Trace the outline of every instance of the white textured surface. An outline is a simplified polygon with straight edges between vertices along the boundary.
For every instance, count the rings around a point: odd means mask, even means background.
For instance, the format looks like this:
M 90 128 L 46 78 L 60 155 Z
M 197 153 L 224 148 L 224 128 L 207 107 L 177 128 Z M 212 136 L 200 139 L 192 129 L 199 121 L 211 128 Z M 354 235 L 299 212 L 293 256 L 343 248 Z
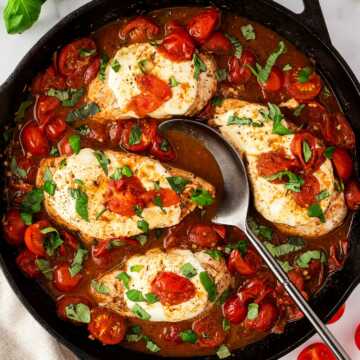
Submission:
M 69 360 L 73 358 L 69 352 L 57 344 L 25 310 L 10 288 L 1 272 L 0 273 L 0 359 L 13 360 Z M 42 35 L 64 16 L 73 10 L 87 2 L 86 0 L 47 0 L 42 10 L 40 20 L 32 29 L 21 35 L 7 35 L 1 22 L 0 27 L 0 84 L 6 79 L 23 56 Z M 359 79 L 360 77 L 360 39 L 359 34 L 360 0 L 321 0 L 321 3 L 333 43 L 349 64 Z M 351 296 L 346 305 L 346 311 L 341 320 L 330 326 L 340 341 L 348 351 L 353 360 L 360 359 L 360 353 L 354 345 L 354 332 L 357 325 L 360 321 L 360 309 L 358 305 L 360 301 L 360 287 L 358 287 Z M 276 1 L 298 12 L 302 10 L 301 0 L 278 0 Z M 316 336 L 281 360 L 294 360 L 299 352 L 305 345 L 320 340 Z M 1 13 L 7 0 L 0 0 Z

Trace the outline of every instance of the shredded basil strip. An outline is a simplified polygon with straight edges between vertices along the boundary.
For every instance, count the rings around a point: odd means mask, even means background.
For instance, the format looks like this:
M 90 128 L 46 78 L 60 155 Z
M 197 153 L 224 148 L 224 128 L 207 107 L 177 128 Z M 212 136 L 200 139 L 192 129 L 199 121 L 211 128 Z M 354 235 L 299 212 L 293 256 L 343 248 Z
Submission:
M 142 232 L 147 233 L 149 230 L 149 225 L 146 221 L 142 219 L 137 222 L 137 226 Z
M 272 239 L 273 234 L 273 230 L 267 226 L 258 224 L 253 218 L 249 218 L 248 221 L 249 226 L 250 228 L 256 236 L 260 236 L 269 241 L 273 240 Z
M 300 192 L 301 188 L 301 187 L 304 183 L 304 180 L 298 175 L 290 171 L 286 170 L 273 174 L 275 175 L 273 175 L 264 177 L 269 181 L 273 181 L 278 179 L 280 180 L 286 177 L 288 178 L 288 182 L 284 184 L 285 188 L 294 192 Z
M 171 176 L 173 177 L 168 177 L 166 178 L 171 188 L 178 194 L 182 193 L 182 192 L 186 186 L 186 185 L 190 183 L 190 181 L 180 176 Z
M 332 159 L 333 154 L 335 150 L 335 147 L 333 146 L 329 146 L 331 147 L 327 147 L 324 152 L 324 156 L 328 159 Z
M 99 163 L 105 174 L 106 175 L 108 175 L 108 166 L 110 162 L 109 158 L 106 155 L 103 151 L 98 150 L 94 152 L 94 154 L 96 158 Z
M 191 263 L 185 263 L 185 264 L 181 266 L 180 271 L 182 275 L 188 278 L 191 278 L 197 275 L 197 271 Z
M 45 192 L 52 196 L 54 195 L 56 188 L 56 184 L 53 180 L 52 174 L 48 167 L 47 166 L 44 172 L 44 182 L 45 180 L 43 187 Z
M 208 298 L 211 302 L 215 301 L 217 295 L 217 291 L 216 286 L 213 280 L 206 271 L 202 271 L 204 272 L 200 272 L 199 276 L 200 280 L 201 283 L 207 292 L 208 294 Z
M 296 107 L 293 113 L 294 116 L 298 117 L 302 114 L 301 113 L 305 107 L 305 104 L 300 104 L 300 105 Z
M 188 329 L 181 332 L 180 333 L 180 337 L 184 343 L 185 342 L 195 344 L 197 340 L 197 336 L 195 332 L 190 329 Z
M 41 209 L 41 204 L 44 198 L 43 190 L 39 189 L 34 189 L 26 194 L 21 204 L 21 210 L 26 213 L 31 214 L 39 212 Z
M 49 256 L 53 256 L 54 255 L 57 248 L 58 248 L 63 244 L 63 240 L 61 238 L 59 233 L 55 228 L 51 227 L 47 227 L 42 229 L 41 228 L 41 233 L 45 234 L 47 235 L 44 241 L 44 245 L 46 252 Z
M 139 304 L 135 304 L 132 308 L 131 310 L 134 314 L 135 315 L 142 320 L 149 320 L 151 318 L 150 314 L 147 313 Z
M 129 289 L 129 283 L 131 279 L 131 278 L 126 272 L 122 272 L 120 273 L 116 276 L 116 280 L 117 279 L 123 282 L 124 287 L 127 289 Z
M 94 279 L 91 282 L 91 287 L 97 292 L 101 294 L 108 295 L 110 293 L 110 289 L 102 282 L 98 281 Z
M 170 87 L 175 87 L 179 85 L 180 84 L 176 79 L 174 76 L 171 76 L 169 79 L 169 83 Z
M 88 250 L 79 247 L 69 268 L 70 275 L 73 277 L 74 276 L 79 273 L 82 269 L 83 264 L 86 259 L 88 254 Z
M 71 135 L 68 139 L 69 144 L 72 151 L 76 154 L 78 154 L 80 151 L 81 147 L 81 143 L 80 136 L 78 135 Z
M 141 302 L 145 301 L 145 299 L 141 291 L 140 291 L 136 289 L 131 289 L 126 292 L 126 294 L 127 298 L 132 301 L 135 302 Z
M 10 169 L 13 174 L 21 178 L 26 178 L 28 173 L 22 168 L 18 167 L 17 162 L 15 157 L 13 157 L 10 164 Z
M 106 68 L 109 61 L 109 58 L 107 54 L 105 53 L 104 52 L 101 56 L 101 60 L 100 67 L 98 75 L 98 78 L 102 81 L 104 81 L 106 77 Z
M 205 253 L 209 255 L 209 256 L 215 260 L 219 261 L 220 260 L 224 257 L 223 256 L 222 252 L 216 249 L 209 249 L 211 250 L 206 250 Z
M 248 305 L 247 318 L 247 319 L 252 320 L 256 319 L 258 317 L 259 311 L 259 305 L 255 303 L 251 303 Z
M 247 251 L 248 245 L 247 241 L 245 240 L 239 240 L 238 242 L 234 243 L 230 243 L 226 244 L 224 250 L 226 254 L 231 254 L 229 253 L 233 250 L 237 250 L 243 255 L 245 255 Z
M 120 70 L 121 66 L 117 59 L 114 59 L 111 64 L 111 67 L 113 71 L 117 73 Z
M 85 119 L 90 116 L 92 116 L 101 111 L 99 107 L 95 102 L 91 102 L 83 105 L 79 108 L 75 109 L 68 114 L 66 120 L 67 122 L 71 123 L 77 120 L 81 120 Z
M 26 100 L 22 102 L 21 103 L 18 109 L 15 113 L 15 122 L 19 122 L 24 119 L 27 109 L 33 104 L 33 100 Z
M 191 200 L 198 205 L 202 207 L 203 206 L 207 206 L 211 205 L 214 201 L 214 199 L 210 193 L 208 192 L 210 191 L 200 188 L 194 189 L 191 195 Z
M 80 217 L 86 221 L 89 221 L 88 212 L 88 197 L 86 193 L 81 190 L 82 189 L 76 188 L 78 189 L 70 189 L 70 194 L 73 199 L 75 199 L 75 209 L 77 213 Z
M 200 58 L 197 53 L 194 53 L 193 57 L 194 69 L 194 77 L 197 81 L 199 79 L 200 73 L 208 71 L 207 70 L 207 68 L 205 64 Z
M 241 27 L 241 31 L 243 36 L 246 40 L 255 40 L 256 38 L 256 36 L 254 28 L 251 24 L 249 24 Z
M 297 80 L 301 83 L 305 83 L 309 81 L 309 78 L 313 71 L 312 70 L 310 67 L 305 67 L 301 69 L 300 70 L 298 73 Z
M 311 204 L 308 208 L 308 216 L 311 217 L 315 217 L 319 218 L 320 222 L 325 223 L 325 217 L 323 212 L 322 209 L 318 203 L 313 203 L 315 204 Z
M 65 307 L 65 315 L 70 319 L 78 322 L 88 324 L 91 320 L 91 316 L 90 309 L 86 304 L 80 303 L 76 303 L 78 304 L 70 304 Z
M 218 69 L 217 69 L 215 74 L 216 76 L 217 81 L 221 82 L 222 81 L 226 81 L 228 76 L 228 73 L 226 69 L 222 68 Z
M 245 117 L 240 117 L 235 114 L 230 116 L 229 117 L 227 121 L 227 125 L 241 125 L 239 126 L 246 125 L 250 125 L 254 127 L 261 127 L 264 125 L 260 122 L 254 122 L 251 118 Z
M 50 264 L 48 260 L 42 259 L 37 259 L 36 258 L 35 263 L 38 268 L 42 273 L 48 280 L 52 280 L 53 276 L 53 270 L 50 266 Z
M 307 268 L 312 260 L 320 260 L 324 264 L 327 260 L 326 256 L 324 252 L 320 250 L 309 250 L 302 254 L 296 259 L 296 263 L 299 267 L 303 268 Z
M 229 34 L 225 34 L 225 35 L 229 40 L 235 49 L 234 56 L 239 59 L 240 59 L 242 54 L 243 48 L 239 40 L 235 37 Z
M 302 146 L 303 157 L 306 164 L 311 159 L 312 155 L 312 151 L 309 145 L 306 141 L 303 141 Z
M 76 105 L 80 100 L 84 94 L 84 88 L 76 89 L 59 90 L 57 89 L 51 88 L 47 91 L 47 95 L 50 96 L 57 98 L 61 102 L 62 106 L 67 107 L 72 107 Z
M 303 245 L 298 245 L 287 243 L 286 243 L 279 245 L 275 245 L 271 243 L 267 242 L 264 243 L 264 244 L 271 254 L 275 257 L 279 257 L 295 252 L 299 251 L 305 246 Z
M 134 124 L 131 128 L 128 143 L 130 145 L 136 145 L 141 143 L 142 133 L 142 131 L 138 124 Z
M 318 194 L 316 196 L 316 200 L 320 201 L 325 199 L 329 197 L 330 195 L 329 191 L 325 190 L 322 191 Z
M 216 353 L 219 359 L 223 359 L 227 358 L 231 356 L 231 353 L 227 346 L 224 344 L 222 344 L 218 349 Z

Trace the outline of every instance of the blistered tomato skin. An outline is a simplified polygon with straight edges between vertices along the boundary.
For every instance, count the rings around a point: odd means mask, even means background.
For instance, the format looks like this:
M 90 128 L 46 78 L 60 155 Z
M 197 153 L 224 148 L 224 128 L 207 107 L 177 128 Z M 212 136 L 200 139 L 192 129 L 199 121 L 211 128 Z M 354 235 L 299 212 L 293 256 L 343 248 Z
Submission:
M 64 292 L 68 292 L 73 290 L 77 287 L 81 280 L 83 276 L 79 273 L 73 276 L 71 276 L 69 269 L 70 264 L 64 263 L 63 264 L 59 264 L 54 270 L 53 279 L 53 284 L 57 290 Z

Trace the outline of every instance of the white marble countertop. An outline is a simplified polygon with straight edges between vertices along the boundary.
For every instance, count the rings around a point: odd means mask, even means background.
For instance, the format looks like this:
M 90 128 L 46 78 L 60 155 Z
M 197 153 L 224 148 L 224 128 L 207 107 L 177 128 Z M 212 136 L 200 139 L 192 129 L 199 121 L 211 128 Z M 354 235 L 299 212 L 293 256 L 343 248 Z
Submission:
M 17 351 L 18 342 L 7 342 L 5 346 L 0 344 L 0 358 L 8 360 L 21 360 L 25 358 L 37 360 L 41 359 L 52 360 L 59 359 L 68 360 L 73 357 L 66 351 L 59 354 L 59 348 L 54 341 L 24 310 L 6 282 L 2 273 L 0 271 L 0 310 L 1 328 L 6 329 L 11 329 L 10 334 L 16 338 L 22 339 L 23 351 Z M 6 34 L 3 24 L 0 24 L 0 83 L 4 82 L 24 55 L 42 35 L 46 33 L 52 26 L 71 11 L 88 2 L 87 0 L 47 0 L 43 7 L 39 22 L 33 28 L 21 35 L 10 35 Z M 360 38 L 359 34 L 360 0 L 320 0 L 333 44 L 347 61 L 356 75 L 360 80 Z M 346 304 L 346 311 L 343 317 L 336 323 L 330 326 L 340 341 L 348 351 L 352 359 L 360 359 L 360 352 L 354 344 L 354 332 L 357 325 L 360 321 L 360 286 L 353 293 Z M 299 12 L 302 8 L 302 0 L 276 0 L 281 4 Z M 32 340 L 33 331 L 41 334 L 43 351 L 34 353 L 34 344 Z M 294 360 L 302 348 L 309 344 L 319 340 L 317 335 L 299 348 L 281 359 L 284 360 Z M 1 14 L 7 0 L 0 0 L 0 11 Z M 14 316 L 20 320 L 14 328 Z M 24 312 L 15 314 L 15 304 L 17 311 Z

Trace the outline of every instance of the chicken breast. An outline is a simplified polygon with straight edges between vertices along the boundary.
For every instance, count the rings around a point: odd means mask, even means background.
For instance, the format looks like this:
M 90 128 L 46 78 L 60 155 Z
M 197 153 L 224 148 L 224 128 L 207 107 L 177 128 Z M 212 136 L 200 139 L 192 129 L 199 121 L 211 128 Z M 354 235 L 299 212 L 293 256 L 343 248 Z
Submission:
M 167 83 L 173 81 L 177 85 L 171 87 L 171 97 L 154 111 L 147 115 L 151 117 L 161 119 L 177 115 L 192 116 L 201 110 L 215 93 L 217 86 L 217 82 L 215 74 L 216 64 L 213 58 L 209 55 L 200 53 L 199 57 L 206 67 L 206 71 L 200 72 L 199 77 L 195 79 L 195 66 L 193 60 L 177 62 L 173 62 L 158 52 L 155 46 L 147 43 L 143 43 L 121 48 L 110 61 L 106 68 L 104 80 L 94 79 L 89 86 L 87 97 L 89 101 L 97 103 L 101 111 L 95 115 L 94 119 L 102 121 L 140 117 L 135 112 L 127 108 L 131 99 L 141 93 L 136 82 L 136 77 L 143 74 L 146 65 L 146 73 L 154 75 Z M 111 65 L 115 61 L 121 66 L 116 72 Z
M 127 153 L 107 150 L 103 152 L 98 152 L 88 148 L 81 150 L 78 154 L 67 157 L 48 158 L 41 161 L 36 182 L 38 187 L 43 186 L 46 181 L 51 181 L 57 186 L 52 196 L 45 192 L 44 204 L 47 212 L 54 221 L 80 233 L 84 242 L 89 243 L 94 239 L 100 240 L 134 236 L 145 231 L 139 224 L 139 221 L 147 223 L 150 229 L 170 227 L 178 223 L 199 205 L 190 199 L 195 189 L 204 189 L 211 197 L 215 195 L 214 186 L 186 171 L 163 165 L 158 161 L 151 158 Z M 110 195 L 115 194 L 115 201 L 117 197 L 116 182 L 111 180 L 119 175 L 124 168 L 131 172 L 122 178 L 124 182 L 130 174 L 142 188 L 144 192 L 159 191 L 160 197 L 162 191 L 166 191 L 176 199 L 175 203 L 170 206 L 152 203 L 143 208 L 141 214 L 125 216 L 113 211 L 106 201 Z M 170 184 L 173 177 L 179 177 L 186 184 L 178 196 L 172 189 Z M 126 198 L 120 197 L 118 206 L 122 206 Z M 111 188 L 112 182 L 116 188 Z
M 193 253 L 189 250 L 179 249 L 172 249 L 167 252 L 155 248 L 142 255 L 135 255 L 126 260 L 120 267 L 100 277 L 96 281 L 105 291 L 98 292 L 95 286 L 91 286 L 91 293 L 97 303 L 113 310 L 124 316 L 134 317 L 138 315 L 139 305 L 149 321 L 160 321 L 177 322 L 193 318 L 210 309 L 216 300 L 230 285 L 230 274 L 223 259 L 215 260 L 204 251 Z M 146 302 L 146 294 L 152 293 L 152 284 L 155 278 L 163 272 L 169 272 L 185 278 L 193 284 L 194 292 L 191 298 L 177 304 L 170 304 L 159 299 Z M 205 271 L 214 284 L 215 297 L 209 300 L 209 294 L 200 278 Z M 185 271 L 186 267 L 191 268 L 191 273 Z M 131 296 L 136 290 L 138 297 Z M 132 300 L 139 300 L 139 292 L 143 297 L 138 301 Z M 123 277 L 128 278 L 125 282 Z M 168 286 L 173 285 L 169 282 Z
M 320 185 L 320 191 L 327 191 L 328 196 L 320 200 L 319 204 L 325 217 L 325 222 L 321 222 L 319 218 L 309 216 L 307 207 L 302 207 L 296 202 L 292 193 L 281 183 L 272 182 L 259 174 L 257 163 L 258 159 L 261 154 L 282 149 L 289 158 L 293 156 L 290 147 L 294 134 L 280 135 L 272 133 L 273 122 L 262 115 L 267 112 L 267 107 L 257 104 L 251 104 L 237 99 L 229 99 L 224 101 L 221 106 L 216 108 L 214 117 L 210 123 L 219 128 L 224 137 L 246 158 L 248 173 L 251 184 L 256 209 L 267 219 L 284 232 L 294 235 L 313 237 L 324 235 L 341 224 L 345 217 L 347 212 L 343 193 L 335 190 L 335 177 L 331 161 L 326 159 L 318 169 L 313 173 Z M 241 119 L 251 119 L 251 123 L 241 124 L 227 124 L 233 115 Z M 286 119 L 280 123 L 287 128 Z

